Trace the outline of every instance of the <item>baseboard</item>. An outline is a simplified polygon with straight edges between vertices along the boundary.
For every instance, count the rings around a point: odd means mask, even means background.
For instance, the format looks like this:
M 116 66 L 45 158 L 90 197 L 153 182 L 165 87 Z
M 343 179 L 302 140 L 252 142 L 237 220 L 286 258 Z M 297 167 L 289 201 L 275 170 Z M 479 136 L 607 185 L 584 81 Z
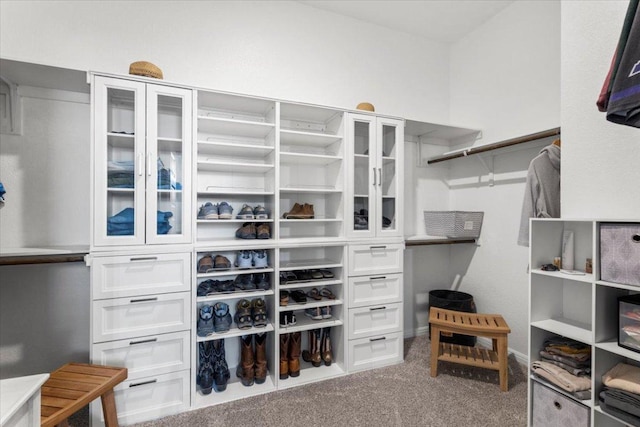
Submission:
M 413 330 L 405 330 L 404 337 L 409 338 L 425 335 L 427 335 L 429 331 L 428 325 L 417 328 Z M 516 351 L 511 348 L 508 348 L 508 352 L 514 355 L 518 363 L 528 366 L 529 364 L 529 359 L 527 355 L 520 352 Z M 484 347 L 492 348 L 492 342 L 489 338 L 481 337 L 477 338 L 478 343 Z

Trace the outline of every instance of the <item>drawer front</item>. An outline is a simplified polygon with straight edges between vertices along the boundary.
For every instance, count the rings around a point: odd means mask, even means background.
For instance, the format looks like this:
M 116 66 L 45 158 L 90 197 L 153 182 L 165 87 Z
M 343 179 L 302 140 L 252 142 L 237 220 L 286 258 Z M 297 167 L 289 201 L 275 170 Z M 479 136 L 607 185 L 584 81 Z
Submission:
M 600 259 L 601 279 L 605 281 L 640 286 L 640 224 L 634 223 L 628 224 L 601 224 L 600 229 Z
M 102 299 L 186 291 L 190 290 L 191 276 L 191 253 L 171 253 L 167 254 L 139 255 L 104 257 L 94 257 L 92 262 L 91 273 L 93 296 L 93 300 Z
M 349 371 L 355 371 L 379 367 L 401 362 L 403 359 L 403 337 L 401 332 L 382 335 L 377 335 L 373 337 L 354 340 L 349 341 Z
M 189 330 L 191 325 L 190 292 L 177 293 L 93 301 L 93 342 L 95 343 Z
M 532 427 L 561 427 L 565 426 L 580 427 L 586 427 L 590 426 L 590 409 L 575 401 L 533 380 Z
M 168 374 L 158 375 L 135 380 L 126 380 L 115 388 L 114 392 L 119 424 L 128 425 L 155 419 L 187 411 L 190 406 L 190 377 L 189 370 Z M 100 399 L 96 399 L 91 405 L 91 412 L 93 425 L 104 425 L 104 419 Z
M 374 244 L 370 245 L 349 245 L 349 276 L 368 275 L 373 275 L 383 273 L 401 273 L 403 270 L 403 244 Z
M 349 310 L 349 339 L 355 339 L 396 332 L 401 332 L 403 319 L 402 314 L 402 303 L 395 303 L 391 304 L 379 305 L 374 306 L 357 308 Z
M 402 288 L 403 278 L 402 274 L 382 274 L 380 275 L 357 277 L 353 277 L 349 279 L 349 307 L 359 307 L 390 302 L 402 302 Z
M 158 375 L 182 370 L 190 369 L 190 331 L 179 332 L 96 344 L 92 346 L 92 363 L 110 366 L 128 367 L 128 379 L 132 380 L 152 375 Z

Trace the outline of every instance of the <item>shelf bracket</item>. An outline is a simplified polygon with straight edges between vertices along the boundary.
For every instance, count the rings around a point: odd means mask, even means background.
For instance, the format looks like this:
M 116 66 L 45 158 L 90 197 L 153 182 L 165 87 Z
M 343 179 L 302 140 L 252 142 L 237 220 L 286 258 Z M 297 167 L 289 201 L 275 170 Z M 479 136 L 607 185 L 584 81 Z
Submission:
M 490 165 L 487 165 L 482 155 L 478 154 L 476 157 L 479 161 L 484 167 L 487 170 L 489 178 L 489 187 L 493 187 L 495 182 L 494 179 L 494 155 L 490 156 Z M 464 156 L 467 156 L 466 151 L 465 152 Z
M 22 135 L 21 106 L 21 100 L 18 91 L 18 86 L 5 77 L 0 74 L 0 93 L 4 99 L 4 104 L 0 107 L 1 117 L 0 133 L 18 135 Z

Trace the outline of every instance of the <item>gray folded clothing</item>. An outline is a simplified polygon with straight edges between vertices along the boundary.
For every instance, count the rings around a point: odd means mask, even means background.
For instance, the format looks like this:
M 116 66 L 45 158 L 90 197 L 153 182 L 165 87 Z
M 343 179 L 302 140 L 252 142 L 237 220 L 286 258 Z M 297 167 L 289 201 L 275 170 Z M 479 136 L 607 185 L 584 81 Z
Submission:
M 553 364 L 560 367 L 565 370 L 574 375 L 579 376 L 585 376 L 590 375 L 591 371 L 590 367 L 580 368 L 576 368 L 559 361 L 552 359 L 548 359 L 543 356 L 542 361 L 543 361 Z
M 609 388 L 605 388 L 604 393 L 605 403 L 608 405 L 638 417 L 640 417 L 640 395 L 639 395 L 622 390 Z
M 540 350 L 540 356 L 546 359 L 557 361 L 570 366 L 574 368 L 582 369 L 583 368 L 590 368 L 591 364 L 590 358 L 585 361 L 580 361 L 573 358 L 567 357 L 561 355 L 555 354 L 550 353 L 544 350 Z
M 600 408 L 605 412 L 613 416 L 618 418 L 628 424 L 635 427 L 640 427 L 640 418 L 618 409 L 609 405 L 605 401 L 605 393 L 604 391 L 599 394 L 600 400 Z

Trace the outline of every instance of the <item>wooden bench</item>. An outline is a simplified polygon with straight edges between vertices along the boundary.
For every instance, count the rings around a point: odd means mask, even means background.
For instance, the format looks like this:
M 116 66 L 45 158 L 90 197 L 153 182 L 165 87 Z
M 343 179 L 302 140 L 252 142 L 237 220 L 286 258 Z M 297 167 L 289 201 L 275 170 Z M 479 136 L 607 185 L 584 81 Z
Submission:
M 111 427 L 117 427 L 118 423 L 113 388 L 127 378 L 127 369 L 98 365 L 70 363 L 51 373 L 49 378 L 41 388 L 41 427 L 68 426 L 67 418 L 97 398 L 101 398 L 104 417 L 106 426 Z
M 435 307 L 430 307 L 429 321 L 431 328 L 431 377 L 437 377 L 437 361 L 444 361 L 490 369 L 499 371 L 500 387 L 502 391 L 508 391 L 508 340 L 507 336 L 511 331 L 509 327 L 501 315 L 493 314 L 477 314 L 448 310 Z M 491 338 L 493 349 L 488 349 L 440 342 L 440 336 L 442 332 L 486 337 Z

